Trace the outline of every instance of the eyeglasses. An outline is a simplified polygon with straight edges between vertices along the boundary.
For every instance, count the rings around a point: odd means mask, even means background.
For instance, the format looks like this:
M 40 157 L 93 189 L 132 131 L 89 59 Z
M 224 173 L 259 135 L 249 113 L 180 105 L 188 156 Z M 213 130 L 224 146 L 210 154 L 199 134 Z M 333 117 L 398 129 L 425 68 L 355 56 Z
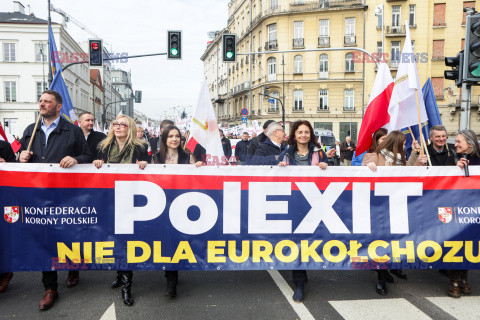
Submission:
M 111 124 L 115 127 L 128 128 L 128 124 L 123 123 L 119 123 L 115 122 L 116 123 Z

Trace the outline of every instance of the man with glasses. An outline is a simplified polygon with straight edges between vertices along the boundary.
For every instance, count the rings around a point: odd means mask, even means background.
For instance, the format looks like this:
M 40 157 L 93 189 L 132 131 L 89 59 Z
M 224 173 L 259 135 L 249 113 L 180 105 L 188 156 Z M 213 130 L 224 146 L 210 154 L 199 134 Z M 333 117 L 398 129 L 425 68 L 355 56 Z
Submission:
M 62 97 L 58 92 L 51 90 L 47 90 L 42 93 L 39 102 L 39 108 L 41 120 L 33 139 L 31 150 L 27 152 L 27 148 L 32 137 L 35 124 L 29 125 L 25 130 L 21 142 L 21 146 L 19 160 L 22 163 L 59 163 L 61 168 L 69 168 L 79 163 L 92 163 L 92 157 L 84 135 L 81 129 L 60 116 L 62 105 Z M 46 310 L 53 306 L 55 300 L 58 296 L 57 271 L 48 271 L 43 273 L 42 281 L 45 288 L 45 294 L 39 305 L 39 310 Z M 67 286 L 70 287 L 78 283 L 78 271 L 70 271 L 67 282 Z
M 281 124 L 277 122 L 273 122 L 268 125 L 266 132 L 267 137 L 264 143 L 259 145 L 256 150 L 251 160 L 250 165 L 278 165 L 278 158 L 281 152 L 285 151 L 285 144 L 283 143 L 285 140 L 285 133 L 283 128 Z

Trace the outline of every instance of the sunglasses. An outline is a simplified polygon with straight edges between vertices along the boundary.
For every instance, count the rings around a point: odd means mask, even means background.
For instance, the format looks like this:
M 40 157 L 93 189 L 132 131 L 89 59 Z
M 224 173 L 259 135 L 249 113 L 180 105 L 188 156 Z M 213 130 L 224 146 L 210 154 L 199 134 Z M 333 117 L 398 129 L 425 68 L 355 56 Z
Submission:
M 111 124 L 115 127 L 128 128 L 128 124 L 123 123 L 119 123 L 115 122 L 116 123 Z

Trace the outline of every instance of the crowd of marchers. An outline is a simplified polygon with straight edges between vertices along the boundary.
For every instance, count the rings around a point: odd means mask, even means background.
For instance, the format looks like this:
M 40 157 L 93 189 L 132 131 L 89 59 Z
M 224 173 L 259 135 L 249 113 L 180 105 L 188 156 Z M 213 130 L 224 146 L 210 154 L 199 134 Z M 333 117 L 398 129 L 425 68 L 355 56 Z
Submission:
M 119 115 L 112 124 L 107 135 L 93 130 L 94 116 L 89 113 L 79 114 L 79 127 L 61 117 L 62 97 L 57 91 L 48 90 L 42 93 L 39 102 L 40 121 L 27 127 L 21 140 L 21 149 L 15 155 L 9 143 L 0 140 L 0 162 L 41 163 L 57 163 L 63 168 L 69 168 L 77 164 L 91 163 L 99 168 L 105 163 L 137 164 L 141 170 L 151 164 L 188 164 L 198 167 L 205 165 L 206 151 L 198 144 L 193 151 L 185 148 L 186 136 L 169 120 L 162 120 L 159 137 L 151 136 L 128 115 Z M 319 142 L 309 121 L 299 120 L 293 123 L 288 136 L 280 123 L 269 120 L 263 124 L 263 132 L 251 138 L 246 131 L 236 145 L 234 161 L 242 165 L 270 165 L 287 166 L 298 165 L 319 167 L 311 170 L 328 170 L 328 166 L 347 165 L 363 165 L 376 172 L 378 166 L 427 166 L 429 162 L 419 143 L 414 141 L 408 161 L 405 149 L 405 135 L 398 131 L 389 132 L 383 128 L 375 132 L 369 151 L 355 157 L 355 145 L 350 136 L 340 143 L 337 139 L 334 146 L 325 146 Z M 430 129 L 428 149 L 431 166 L 458 166 L 463 169 L 468 165 L 480 165 L 480 149 L 475 133 L 471 130 L 462 130 L 457 133 L 454 147 L 447 144 L 447 132 L 444 126 L 435 126 Z M 448 295 L 455 298 L 471 293 L 467 278 L 468 270 L 441 270 L 449 279 Z M 58 297 L 57 271 L 43 271 L 42 276 L 44 295 L 39 304 L 39 310 L 50 309 Z M 132 285 L 133 271 L 118 271 L 111 288 L 121 288 L 121 296 L 125 305 L 133 306 Z M 406 281 L 407 275 L 401 270 L 377 270 L 376 292 L 382 295 L 387 294 L 387 283 L 394 283 L 393 275 Z M 302 302 L 305 296 L 304 289 L 308 278 L 306 270 L 292 270 L 292 276 L 295 287 L 293 301 Z M 165 271 L 167 287 L 164 295 L 174 298 L 177 294 L 178 271 Z M 232 159 L 232 147 L 230 141 L 220 129 L 221 141 L 226 159 Z M 13 276 L 12 272 L 0 274 L 0 293 L 5 292 Z M 78 271 L 69 271 L 66 284 L 68 288 L 76 286 L 80 279 Z

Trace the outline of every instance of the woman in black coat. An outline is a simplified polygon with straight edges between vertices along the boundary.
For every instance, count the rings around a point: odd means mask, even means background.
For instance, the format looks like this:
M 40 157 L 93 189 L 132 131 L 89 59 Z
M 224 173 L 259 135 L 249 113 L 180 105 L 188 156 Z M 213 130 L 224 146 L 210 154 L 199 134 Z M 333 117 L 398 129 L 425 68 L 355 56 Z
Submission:
M 136 124 L 133 119 L 126 115 L 120 115 L 112 125 L 106 138 L 99 145 L 98 159 L 94 160 L 94 164 L 98 169 L 105 163 L 117 163 L 128 164 L 137 163 L 141 170 L 145 168 L 147 164 L 148 155 L 146 142 L 137 138 Z M 112 288 L 116 288 L 122 285 L 122 296 L 124 303 L 128 306 L 132 306 L 134 301 L 131 292 L 131 288 L 133 275 L 133 271 L 117 271 L 117 276 L 112 284 Z

